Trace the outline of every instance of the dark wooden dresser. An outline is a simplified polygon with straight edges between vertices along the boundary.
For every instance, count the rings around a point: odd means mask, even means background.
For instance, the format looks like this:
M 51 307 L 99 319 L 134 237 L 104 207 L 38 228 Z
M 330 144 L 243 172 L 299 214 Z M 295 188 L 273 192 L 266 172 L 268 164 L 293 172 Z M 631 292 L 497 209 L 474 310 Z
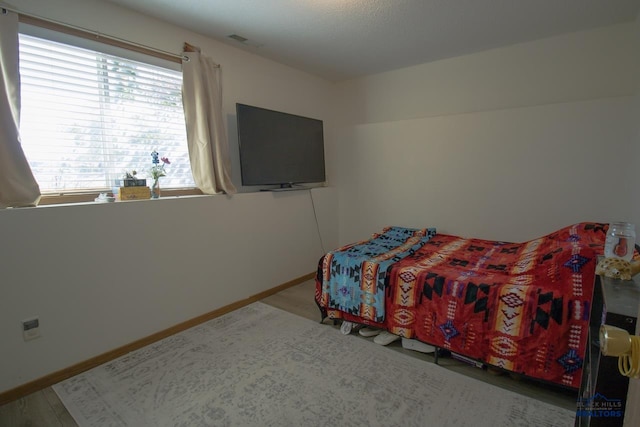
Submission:
M 618 372 L 618 357 L 605 356 L 600 353 L 599 331 L 602 324 L 614 326 L 625 330 L 631 334 L 636 334 L 637 321 L 640 304 L 640 276 L 636 276 L 635 281 L 622 281 L 596 276 L 591 314 L 589 348 L 585 357 L 583 375 L 579 398 L 577 403 L 578 409 L 575 425 L 595 427 L 604 426 L 623 426 L 627 404 L 627 398 L 629 386 L 629 379 Z

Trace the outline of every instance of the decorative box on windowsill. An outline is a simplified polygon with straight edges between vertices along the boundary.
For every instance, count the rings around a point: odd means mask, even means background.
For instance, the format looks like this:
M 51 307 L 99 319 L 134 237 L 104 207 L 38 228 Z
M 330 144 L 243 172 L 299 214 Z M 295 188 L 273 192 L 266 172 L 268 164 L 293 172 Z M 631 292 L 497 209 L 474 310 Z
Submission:
M 146 186 L 132 186 L 128 187 L 121 187 L 117 188 L 117 193 L 114 187 L 114 194 L 118 200 L 142 200 L 151 198 L 150 189 Z

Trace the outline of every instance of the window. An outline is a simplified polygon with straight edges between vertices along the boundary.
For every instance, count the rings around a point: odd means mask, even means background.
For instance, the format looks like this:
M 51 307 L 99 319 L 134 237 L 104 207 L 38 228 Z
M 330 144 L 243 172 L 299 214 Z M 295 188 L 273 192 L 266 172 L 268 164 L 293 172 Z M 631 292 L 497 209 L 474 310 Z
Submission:
M 180 71 L 111 54 L 20 33 L 21 122 L 20 127 L 23 149 L 43 194 L 111 189 L 126 171 L 138 171 L 138 178 L 148 178 L 152 160 L 151 153 L 156 149 L 161 156 L 170 158 L 166 176 L 162 178 L 162 188 L 191 188 L 195 187 L 190 167 L 181 95 L 182 75 Z

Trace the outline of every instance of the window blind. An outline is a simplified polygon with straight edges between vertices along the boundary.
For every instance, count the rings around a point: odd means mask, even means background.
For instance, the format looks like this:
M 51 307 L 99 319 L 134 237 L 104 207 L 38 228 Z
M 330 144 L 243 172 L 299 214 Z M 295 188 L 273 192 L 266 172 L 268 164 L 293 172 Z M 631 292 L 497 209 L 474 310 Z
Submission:
M 109 189 L 127 172 L 136 171 L 139 178 L 149 178 L 152 161 L 151 153 L 155 150 L 163 157 L 168 157 L 172 164 L 166 166 L 166 176 L 161 179 L 163 189 L 195 187 L 190 167 L 181 94 L 182 74 L 178 71 L 101 52 L 69 45 L 20 33 L 21 118 L 20 129 L 23 149 L 43 193 Z

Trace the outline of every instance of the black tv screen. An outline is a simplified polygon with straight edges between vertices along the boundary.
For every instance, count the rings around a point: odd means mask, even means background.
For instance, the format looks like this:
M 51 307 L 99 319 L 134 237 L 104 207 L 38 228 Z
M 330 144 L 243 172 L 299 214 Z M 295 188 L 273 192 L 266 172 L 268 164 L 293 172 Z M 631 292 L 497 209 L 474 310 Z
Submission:
M 236 106 L 242 185 L 278 185 L 285 187 L 298 183 L 325 182 L 324 142 L 323 137 L 323 121 L 291 114 L 238 103 Z

